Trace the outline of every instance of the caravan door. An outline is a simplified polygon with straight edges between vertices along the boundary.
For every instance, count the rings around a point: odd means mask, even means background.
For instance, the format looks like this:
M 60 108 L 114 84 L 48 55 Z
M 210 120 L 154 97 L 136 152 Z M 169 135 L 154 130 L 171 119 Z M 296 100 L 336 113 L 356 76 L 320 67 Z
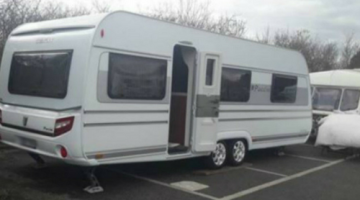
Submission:
M 193 107 L 194 114 L 193 119 L 193 124 L 192 128 L 193 138 L 192 148 L 194 152 L 202 152 L 213 151 L 216 146 L 216 142 L 218 128 L 219 106 L 220 100 L 221 74 L 221 70 L 222 62 L 221 55 L 216 53 L 208 53 L 204 52 L 199 55 L 197 71 L 196 75 L 195 88 L 195 95 Z

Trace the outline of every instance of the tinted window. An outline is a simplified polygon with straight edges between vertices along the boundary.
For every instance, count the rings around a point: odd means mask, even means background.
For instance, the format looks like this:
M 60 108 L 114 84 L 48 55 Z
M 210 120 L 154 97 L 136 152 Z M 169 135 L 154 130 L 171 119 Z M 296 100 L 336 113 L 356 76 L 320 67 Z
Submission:
M 319 87 L 315 88 L 313 96 L 313 109 L 317 110 L 332 111 L 338 109 L 341 96 L 341 91 L 340 89 L 326 88 L 317 88 Z
M 354 110 L 358 108 L 359 99 L 360 95 L 360 91 L 358 90 L 347 90 L 349 89 L 345 90 L 343 96 L 340 109 L 343 111 Z
M 67 88 L 70 68 L 72 55 L 72 51 L 65 51 L 63 52 L 49 52 L 27 53 L 14 53 L 12 61 L 8 89 L 10 93 L 15 94 L 56 98 L 65 98 L 67 92 Z
M 207 59 L 206 75 L 206 85 L 211 86 L 213 84 L 213 80 L 214 66 L 216 61 L 214 60 L 216 59 Z
M 166 87 L 167 61 L 158 59 L 148 58 L 119 54 L 111 53 L 109 59 L 108 91 L 109 98 L 120 99 L 135 99 L 156 100 L 160 100 L 165 97 Z
M 224 68 L 222 69 L 221 90 L 221 101 L 238 102 L 246 102 L 248 101 L 250 96 L 251 76 L 251 72 L 250 71 L 228 68 Z
M 273 75 L 272 85 L 271 96 L 271 102 L 276 103 L 293 103 L 296 101 L 297 85 L 297 77 L 281 75 Z

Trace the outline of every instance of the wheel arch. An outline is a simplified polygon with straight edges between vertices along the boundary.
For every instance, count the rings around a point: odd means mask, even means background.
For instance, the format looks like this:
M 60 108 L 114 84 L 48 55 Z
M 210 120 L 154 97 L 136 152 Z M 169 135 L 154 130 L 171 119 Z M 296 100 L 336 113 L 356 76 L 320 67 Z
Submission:
M 248 146 L 248 150 L 251 150 L 252 148 L 252 140 L 250 134 L 246 131 L 228 131 L 226 132 L 219 132 L 217 135 L 217 141 L 223 141 L 237 139 L 245 139 L 246 141 Z

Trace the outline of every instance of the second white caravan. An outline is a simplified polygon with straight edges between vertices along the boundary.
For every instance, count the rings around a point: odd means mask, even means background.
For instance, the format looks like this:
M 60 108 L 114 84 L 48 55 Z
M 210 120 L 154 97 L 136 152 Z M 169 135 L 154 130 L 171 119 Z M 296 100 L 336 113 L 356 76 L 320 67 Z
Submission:
M 334 70 L 319 72 L 310 73 L 310 77 L 312 88 L 313 116 L 313 136 L 317 136 L 318 123 L 321 119 L 325 117 L 334 112 L 340 112 L 349 113 L 358 112 L 360 108 L 360 69 L 344 69 L 340 70 Z
M 307 66 L 302 54 L 294 51 L 186 27 L 126 12 L 114 13 L 26 24 L 14 30 L 7 41 L 1 65 L 0 80 L 1 142 L 37 154 L 57 158 L 71 164 L 86 166 L 123 163 L 174 160 L 206 155 L 209 162 L 214 168 L 223 166 L 226 162 L 236 165 L 242 162 L 248 150 L 275 147 L 303 143 L 307 140 L 312 126 L 310 85 Z

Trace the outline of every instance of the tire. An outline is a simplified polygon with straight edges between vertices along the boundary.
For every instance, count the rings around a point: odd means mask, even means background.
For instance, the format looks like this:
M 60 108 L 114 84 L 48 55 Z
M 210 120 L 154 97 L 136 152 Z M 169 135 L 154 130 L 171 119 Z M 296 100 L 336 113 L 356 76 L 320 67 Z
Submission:
M 227 157 L 227 147 L 225 142 L 221 141 L 217 143 L 216 148 L 210 155 L 205 158 L 205 163 L 209 169 L 219 169 L 223 167 L 225 165 Z
M 233 166 L 237 166 L 241 165 L 244 161 L 247 155 L 247 145 L 245 141 L 243 140 L 233 140 L 228 143 L 228 151 L 227 149 L 228 155 L 227 154 L 228 159 L 228 163 Z

